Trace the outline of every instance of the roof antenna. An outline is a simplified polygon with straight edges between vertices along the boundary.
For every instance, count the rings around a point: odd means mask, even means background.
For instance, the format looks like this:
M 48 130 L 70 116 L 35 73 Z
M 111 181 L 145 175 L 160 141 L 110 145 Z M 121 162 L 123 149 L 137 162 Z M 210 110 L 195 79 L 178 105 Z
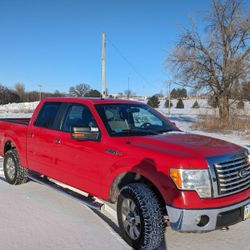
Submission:
M 107 95 L 106 82 L 106 64 L 105 59 L 106 61 L 105 54 L 105 49 L 106 45 L 105 40 L 105 32 L 102 32 L 102 98 L 100 99 L 104 99 Z

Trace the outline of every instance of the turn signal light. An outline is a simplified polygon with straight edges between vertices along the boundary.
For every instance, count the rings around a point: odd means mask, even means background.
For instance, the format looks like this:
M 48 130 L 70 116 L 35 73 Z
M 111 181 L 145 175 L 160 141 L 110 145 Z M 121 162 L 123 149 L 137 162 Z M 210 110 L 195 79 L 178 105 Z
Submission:
M 179 169 L 170 169 L 170 176 L 176 185 L 179 189 L 182 189 L 182 181 L 181 174 Z

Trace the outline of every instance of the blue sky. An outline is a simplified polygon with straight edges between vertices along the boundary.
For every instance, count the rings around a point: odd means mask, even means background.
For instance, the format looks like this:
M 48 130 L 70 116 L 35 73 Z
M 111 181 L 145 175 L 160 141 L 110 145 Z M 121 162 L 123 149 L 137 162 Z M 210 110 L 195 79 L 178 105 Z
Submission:
M 130 80 L 130 88 L 139 95 L 151 95 L 161 91 L 165 92 L 168 90 L 163 86 L 164 81 L 172 77 L 171 72 L 166 70 L 164 64 L 164 58 L 173 48 L 183 27 L 187 26 L 191 17 L 198 17 L 209 11 L 209 0 L 175 0 L 171 1 L 165 0 L 0 0 L 0 83 L 12 87 L 18 82 L 23 82 L 28 90 L 37 90 L 40 83 L 44 91 L 53 91 L 57 89 L 61 91 L 68 91 L 69 87 L 84 82 L 101 91 L 101 35 L 104 31 L 108 39 L 106 45 L 107 75 L 107 87 L 110 93 L 123 92 L 127 87 L 128 77 Z M 139 73 L 139 76 L 117 52 L 109 40 L 115 45 Z

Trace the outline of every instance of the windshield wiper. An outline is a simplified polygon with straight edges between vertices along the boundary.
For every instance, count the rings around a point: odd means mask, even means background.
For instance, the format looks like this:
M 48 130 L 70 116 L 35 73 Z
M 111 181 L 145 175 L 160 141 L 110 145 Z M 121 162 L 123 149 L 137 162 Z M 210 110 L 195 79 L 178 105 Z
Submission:
M 124 130 L 117 132 L 113 131 L 112 134 L 115 135 L 129 135 L 127 136 L 132 135 L 151 135 L 158 134 L 157 132 L 149 130 L 135 129 L 127 129 L 129 130 Z
M 158 132 L 158 131 L 151 130 L 139 129 L 131 129 L 130 132 L 135 133 L 152 134 L 151 135 L 153 134 L 154 135 L 160 134 Z
M 170 132 L 175 131 L 179 131 L 177 130 L 169 130 L 163 129 L 165 130 L 153 130 L 137 129 L 125 129 L 127 130 L 117 131 L 113 131 L 112 134 L 115 135 L 122 135 L 126 136 L 127 134 L 127 136 L 134 135 L 157 135 Z
M 177 130 L 169 129 L 171 130 L 158 130 L 157 132 L 160 134 L 167 133 L 175 131 L 179 131 Z

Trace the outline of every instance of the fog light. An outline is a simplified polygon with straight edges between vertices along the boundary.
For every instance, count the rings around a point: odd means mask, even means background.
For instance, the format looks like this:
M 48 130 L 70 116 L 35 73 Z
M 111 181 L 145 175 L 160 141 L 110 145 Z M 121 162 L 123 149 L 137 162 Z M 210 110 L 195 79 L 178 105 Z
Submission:
M 206 215 L 202 215 L 196 218 L 196 222 L 197 226 L 202 227 L 206 226 L 207 225 L 209 221 L 209 217 Z

